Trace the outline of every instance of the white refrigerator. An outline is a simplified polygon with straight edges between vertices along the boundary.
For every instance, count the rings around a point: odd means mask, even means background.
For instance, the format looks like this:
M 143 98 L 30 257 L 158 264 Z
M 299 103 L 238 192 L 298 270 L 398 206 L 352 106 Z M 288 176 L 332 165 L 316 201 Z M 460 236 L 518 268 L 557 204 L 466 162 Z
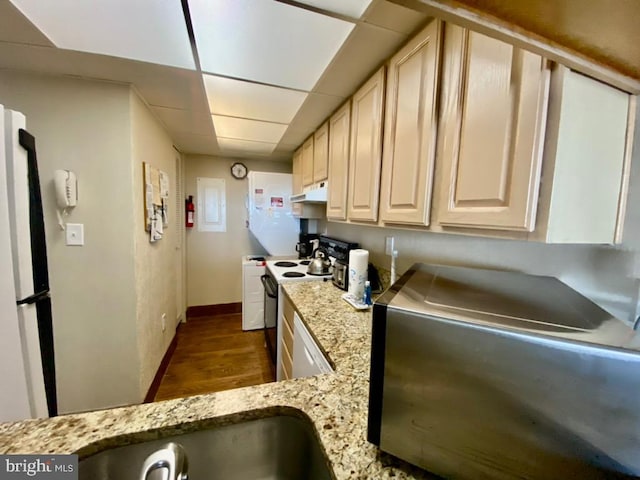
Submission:
M 298 219 L 293 216 L 292 207 L 290 200 L 292 193 L 292 174 L 251 171 L 248 175 L 249 190 L 248 194 L 249 226 L 251 232 L 270 256 L 291 256 L 297 258 L 296 245 L 298 241 L 300 228 Z
M 0 422 L 53 416 L 57 414 L 53 334 L 43 215 L 34 138 L 25 129 L 26 119 L 21 113 L 5 109 L 0 104 Z

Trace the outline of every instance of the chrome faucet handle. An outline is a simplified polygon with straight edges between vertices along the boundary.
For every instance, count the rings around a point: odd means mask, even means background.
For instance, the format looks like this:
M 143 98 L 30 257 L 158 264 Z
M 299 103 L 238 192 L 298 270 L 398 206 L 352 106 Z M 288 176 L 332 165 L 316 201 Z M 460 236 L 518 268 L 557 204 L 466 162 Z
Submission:
M 188 463 L 186 454 L 184 448 L 179 444 L 174 442 L 170 442 L 147 457 L 144 462 L 140 476 L 140 480 L 188 480 Z

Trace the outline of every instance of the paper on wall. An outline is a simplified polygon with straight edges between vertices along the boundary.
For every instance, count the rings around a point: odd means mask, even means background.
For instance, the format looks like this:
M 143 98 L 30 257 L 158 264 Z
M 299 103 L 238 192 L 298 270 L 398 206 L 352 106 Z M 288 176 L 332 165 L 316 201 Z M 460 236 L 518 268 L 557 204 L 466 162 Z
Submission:
M 160 195 L 161 199 L 168 199 L 169 197 L 169 177 L 167 173 L 162 171 L 159 172 L 159 177 Z

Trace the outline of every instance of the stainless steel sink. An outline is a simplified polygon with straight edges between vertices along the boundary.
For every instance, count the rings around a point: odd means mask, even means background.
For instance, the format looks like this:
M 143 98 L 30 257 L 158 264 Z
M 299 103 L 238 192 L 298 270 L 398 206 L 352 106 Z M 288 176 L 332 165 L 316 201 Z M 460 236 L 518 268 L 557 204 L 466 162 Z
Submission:
M 183 446 L 188 458 L 190 480 L 212 479 L 243 480 L 292 479 L 327 480 L 333 478 L 310 422 L 293 416 L 274 416 L 159 439 L 106 450 L 81 460 L 79 464 L 79 480 L 86 480 L 138 480 L 145 459 L 168 442 L 176 442 Z

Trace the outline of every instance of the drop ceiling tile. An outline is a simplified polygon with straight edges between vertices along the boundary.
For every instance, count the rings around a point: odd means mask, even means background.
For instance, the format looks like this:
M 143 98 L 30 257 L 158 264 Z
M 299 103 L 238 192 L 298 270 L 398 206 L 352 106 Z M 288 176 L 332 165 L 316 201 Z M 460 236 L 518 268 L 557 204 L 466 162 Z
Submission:
M 286 124 L 272 123 L 225 116 L 213 115 L 212 117 L 217 137 L 238 139 L 272 143 L 278 143 L 287 128 Z
M 312 89 L 318 79 L 354 27 L 353 23 L 348 22 L 271 0 L 256 1 L 252 0 L 189 0 L 190 11 L 202 70 L 206 72 L 239 78 L 308 91 Z
M 367 12 L 363 20 L 367 23 L 375 25 L 407 35 L 415 32 L 418 28 L 427 23 L 429 17 L 425 14 L 403 6 L 385 0 L 374 3 Z
M 218 155 L 220 151 L 215 137 L 211 135 L 199 135 L 184 133 L 177 133 L 170 136 L 172 137 L 173 142 L 180 152 L 187 154 Z
M 255 141 L 243 140 L 232 138 L 225 138 L 219 136 L 217 140 L 220 148 L 221 152 L 244 152 L 254 154 L 260 154 L 267 155 L 273 152 L 277 144 L 278 143 L 259 142 Z
M 407 35 L 403 34 L 364 23 L 360 23 L 349 38 L 315 87 L 314 92 L 344 97 L 350 97 L 377 69 L 388 58 L 406 41 Z
M 170 133 L 187 133 L 199 135 L 213 135 L 214 133 L 211 117 L 207 112 L 188 110 L 151 106 L 152 110 L 164 124 Z
M 351 0 L 347 1 L 343 0 L 297 0 L 299 3 L 304 4 L 324 10 L 357 19 L 361 17 L 371 2 L 371 0 Z
M 275 87 L 205 74 L 203 77 L 209 103 L 210 113 L 283 123 L 289 123 L 293 118 L 307 97 L 307 93 L 295 90 Z
M 53 43 L 28 20 L 14 5 L 7 1 L 0 2 L 0 41 L 44 46 L 53 46 Z
M 207 101 L 200 75 L 195 72 L 165 67 L 159 75 L 151 75 L 154 68 L 136 70 L 136 74 L 132 77 L 136 86 L 140 92 L 149 103 L 156 106 L 187 109 L 208 113 Z
M 11 0 L 17 8 L 57 46 L 61 48 L 101 54 L 190 69 L 194 69 L 195 65 L 182 10 L 181 3 L 177 1 L 117 0 L 88 1 L 84 0 L 59 0 L 53 1 L 31 0 Z

